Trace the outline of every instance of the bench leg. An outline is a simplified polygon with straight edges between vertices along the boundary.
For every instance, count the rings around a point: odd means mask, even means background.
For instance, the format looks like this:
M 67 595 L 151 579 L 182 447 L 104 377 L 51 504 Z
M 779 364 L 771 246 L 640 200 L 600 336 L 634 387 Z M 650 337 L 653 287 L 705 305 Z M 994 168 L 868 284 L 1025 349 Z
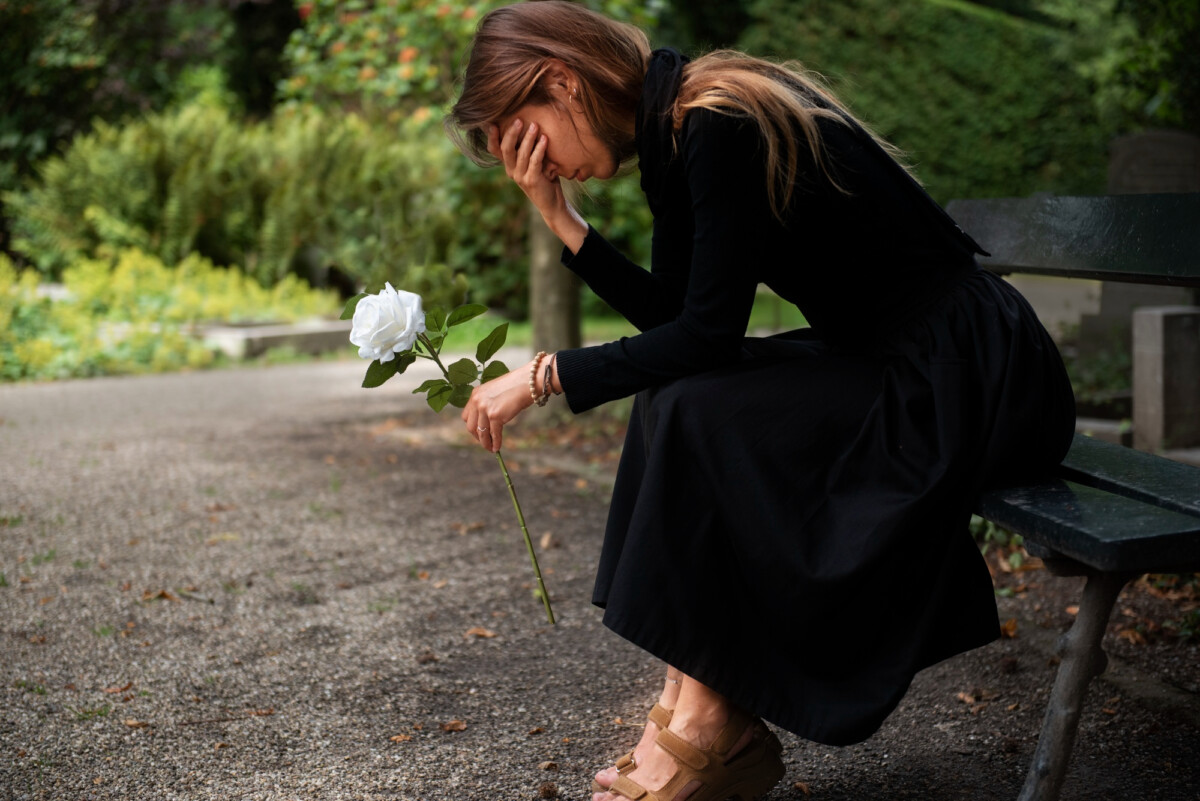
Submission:
M 1037 747 L 1019 801 L 1056 801 L 1063 783 L 1076 736 L 1082 706 L 1090 681 L 1104 671 L 1108 661 L 1101 644 L 1113 606 L 1122 588 L 1134 576 L 1109 573 L 1089 573 L 1076 619 L 1057 644 L 1061 661 L 1050 697 Z

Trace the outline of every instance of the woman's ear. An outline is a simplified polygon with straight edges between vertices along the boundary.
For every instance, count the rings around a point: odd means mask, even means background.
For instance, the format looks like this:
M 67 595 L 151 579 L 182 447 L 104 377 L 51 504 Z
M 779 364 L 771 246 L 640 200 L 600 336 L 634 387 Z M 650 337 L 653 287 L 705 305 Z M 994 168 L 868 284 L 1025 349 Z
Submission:
M 549 93 L 556 99 L 564 103 L 568 102 L 572 96 L 578 98 L 579 82 L 577 75 L 563 61 L 556 59 L 550 59 L 542 78 Z

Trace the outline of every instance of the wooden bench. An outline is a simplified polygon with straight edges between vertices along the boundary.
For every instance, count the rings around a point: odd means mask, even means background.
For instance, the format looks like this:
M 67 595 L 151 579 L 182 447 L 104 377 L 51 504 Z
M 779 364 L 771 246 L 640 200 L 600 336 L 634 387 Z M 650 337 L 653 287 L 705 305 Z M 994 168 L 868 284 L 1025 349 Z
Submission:
M 1087 687 L 1108 663 L 1100 643 L 1118 594 L 1128 581 L 1146 573 L 1200 572 L 1200 468 L 1078 435 L 1055 476 L 1031 483 L 989 489 L 980 497 L 977 514 L 1024 537 L 1026 548 L 1057 575 L 1087 576 L 1076 620 L 1058 644 L 1061 660 L 1036 749 L 1019 801 L 1055 801 L 1066 775 Z M 1001 274 L 1013 272 L 1107 280 L 1200 287 L 1200 194 L 1086 197 L 1063 197 L 951 201 L 946 210 L 993 255 L 979 260 L 985 267 Z

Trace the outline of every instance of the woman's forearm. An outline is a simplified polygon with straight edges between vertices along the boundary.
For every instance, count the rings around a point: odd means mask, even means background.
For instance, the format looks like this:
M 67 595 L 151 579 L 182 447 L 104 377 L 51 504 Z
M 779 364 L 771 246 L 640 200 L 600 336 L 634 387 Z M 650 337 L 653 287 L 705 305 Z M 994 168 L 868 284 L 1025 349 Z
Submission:
M 555 214 L 552 218 L 544 217 L 548 227 L 564 244 L 572 254 L 578 253 L 583 244 L 588 232 L 588 224 L 576 210 L 567 203 L 562 210 Z

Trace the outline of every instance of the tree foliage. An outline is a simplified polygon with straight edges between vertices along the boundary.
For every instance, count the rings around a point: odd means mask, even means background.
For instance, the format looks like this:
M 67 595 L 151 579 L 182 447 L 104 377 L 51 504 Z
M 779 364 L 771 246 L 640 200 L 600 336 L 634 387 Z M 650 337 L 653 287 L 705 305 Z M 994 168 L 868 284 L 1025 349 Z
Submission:
M 1088 83 L 1062 58 L 1062 30 L 955 0 L 915 0 L 901 8 L 886 0 L 760 0 L 753 7 L 754 21 L 741 42 L 750 51 L 797 59 L 825 75 L 857 114 L 906 151 L 932 195 L 943 201 L 953 197 L 1026 195 L 1036 191 L 1087 193 L 1103 187 L 1105 134 L 1098 124 Z M 794 24 L 780 26 L 778 19 L 796 20 Z

